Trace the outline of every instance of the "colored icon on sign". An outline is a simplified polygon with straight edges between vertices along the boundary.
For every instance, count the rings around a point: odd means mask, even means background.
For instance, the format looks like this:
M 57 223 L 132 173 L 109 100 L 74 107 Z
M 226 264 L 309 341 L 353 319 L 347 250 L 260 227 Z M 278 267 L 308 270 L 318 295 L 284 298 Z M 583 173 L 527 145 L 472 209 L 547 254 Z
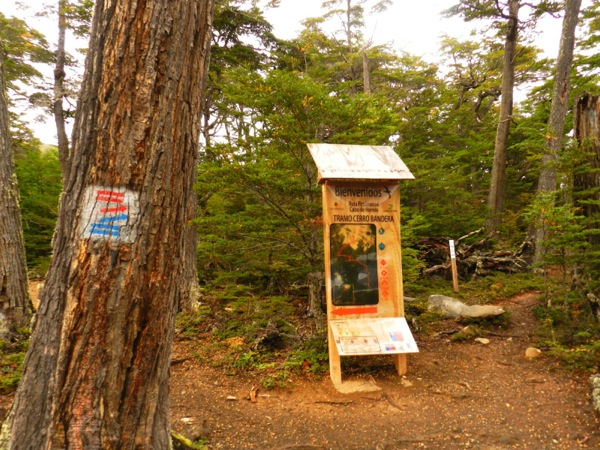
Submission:
M 382 252 L 385 248 L 385 244 L 381 243 L 379 244 L 379 248 Z
M 380 229 L 378 231 L 380 235 L 383 235 L 385 232 L 386 231 L 382 228 L 378 228 Z

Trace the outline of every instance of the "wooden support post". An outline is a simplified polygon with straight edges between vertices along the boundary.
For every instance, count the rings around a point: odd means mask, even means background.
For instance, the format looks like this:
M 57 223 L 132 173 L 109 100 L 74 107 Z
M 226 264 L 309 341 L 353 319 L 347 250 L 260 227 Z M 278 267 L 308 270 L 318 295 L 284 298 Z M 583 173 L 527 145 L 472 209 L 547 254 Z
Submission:
M 455 293 L 458 293 L 459 289 L 458 278 L 456 258 L 454 240 L 450 240 L 449 242 L 451 262 L 451 268 L 453 284 L 453 289 Z
M 341 360 L 330 325 L 328 323 L 328 339 L 329 357 L 330 377 L 334 385 L 339 385 L 342 383 L 341 366 Z
M 398 375 L 401 376 L 405 375 L 407 372 L 407 355 L 405 354 L 394 354 L 393 356 L 394 362 Z

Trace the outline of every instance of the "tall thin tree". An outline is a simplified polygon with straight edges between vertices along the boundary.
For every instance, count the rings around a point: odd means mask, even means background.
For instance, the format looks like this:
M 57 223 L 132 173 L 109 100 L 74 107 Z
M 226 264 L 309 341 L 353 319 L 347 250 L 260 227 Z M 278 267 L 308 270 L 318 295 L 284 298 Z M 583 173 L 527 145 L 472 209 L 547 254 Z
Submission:
M 4 59 L 2 49 L 0 45 L 0 335 L 5 335 L 19 327 L 28 326 L 32 313 L 32 308 L 27 288 L 27 274 L 19 204 L 19 192 L 15 173 L 6 94 L 6 85 L 4 75 Z
M 58 38 L 56 54 L 56 61 L 54 71 L 54 96 L 52 104 L 53 112 L 57 133 L 57 137 L 59 158 L 64 179 L 68 178 L 69 162 L 69 142 L 66 130 L 65 116 L 65 112 L 63 108 L 63 99 L 65 95 L 65 91 L 64 84 L 65 80 L 66 50 L 66 38 L 67 20 L 66 16 L 67 0 L 58 0 Z
M 508 139 L 513 108 L 513 97 L 515 78 L 515 62 L 519 24 L 518 16 L 520 7 L 519 0 L 509 0 L 507 12 L 503 12 L 499 8 L 499 12 L 507 21 L 507 25 L 503 61 L 500 108 L 495 141 L 488 205 L 491 214 L 487 227 L 489 232 L 498 231 L 501 223 L 501 215 L 503 208 L 504 196 L 506 181 L 506 167 Z
M 545 140 L 544 151 L 536 196 L 539 201 L 545 203 L 547 208 L 554 205 L 552 194 L 557 190 L 557 163 L 562 146 L 571 84 L 571 72 L 573 61 L 575 42 L 575 36 L 581 5 L 581 0 L 565 0 L 565 13 L 562 28 L 559 52 L 557 57 L 550 113 Z M 541 223 L 536 226 L 534 232 L 535 252 L 534 261 L 539 263 L 543 260 L 547 227 Z
M 83 82 L 75 119 L 70 164 L 61 203 L 52 259 L 15 402 L 3 428 L 0 447 L 13 449 L 86 448 L 170 448 L 168 385 L 168 371 L 184 249 L 184 234 L 199 135 L 200 112 L 208 61 L 211 24 L 214 0 L 147 0 L 139 3 L 125 0 L 97 0 Z

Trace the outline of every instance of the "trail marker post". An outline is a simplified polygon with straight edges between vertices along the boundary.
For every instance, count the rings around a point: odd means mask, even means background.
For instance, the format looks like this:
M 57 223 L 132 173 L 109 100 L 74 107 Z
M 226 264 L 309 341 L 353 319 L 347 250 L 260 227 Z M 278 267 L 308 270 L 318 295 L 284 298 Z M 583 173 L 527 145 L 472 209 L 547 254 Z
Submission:
M 454 240 L 449 240 L 449 246 L 451 262 L 451 269 L 453 284 L 453 289 L 456 294 L 459 290 L 458 277 L 457 266 L 455 248 L 455 244 Z
M 404 316 L 400 230 L 399 181 L 415 178 L 390 146 L 375 146 L 320 144 L 307 144 L 319 172 L 319 182 L 322 186 L 325 253 L 325 267 L 330 375 L 335 386 L 342 384 L 341 356 L 360 355 L 392 355 L 399 376 L 407 372 L 406 353 L 419 352 Z

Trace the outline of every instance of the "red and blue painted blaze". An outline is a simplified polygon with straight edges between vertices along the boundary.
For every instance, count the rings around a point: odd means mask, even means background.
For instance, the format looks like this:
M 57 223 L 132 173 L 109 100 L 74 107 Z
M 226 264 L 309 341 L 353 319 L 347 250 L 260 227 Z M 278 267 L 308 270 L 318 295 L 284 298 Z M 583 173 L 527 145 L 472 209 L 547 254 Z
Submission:
M 128 221 L 128 207 L 124 204 L 124 193 L 107 190 L 96 190 L 96 205 L 101 207 L 97 210 L 99 214 L 94 222 L 90 224 L 89 233 L 92 235 L 97 235 L 113 237 L 119 237 L 121 228 Z

